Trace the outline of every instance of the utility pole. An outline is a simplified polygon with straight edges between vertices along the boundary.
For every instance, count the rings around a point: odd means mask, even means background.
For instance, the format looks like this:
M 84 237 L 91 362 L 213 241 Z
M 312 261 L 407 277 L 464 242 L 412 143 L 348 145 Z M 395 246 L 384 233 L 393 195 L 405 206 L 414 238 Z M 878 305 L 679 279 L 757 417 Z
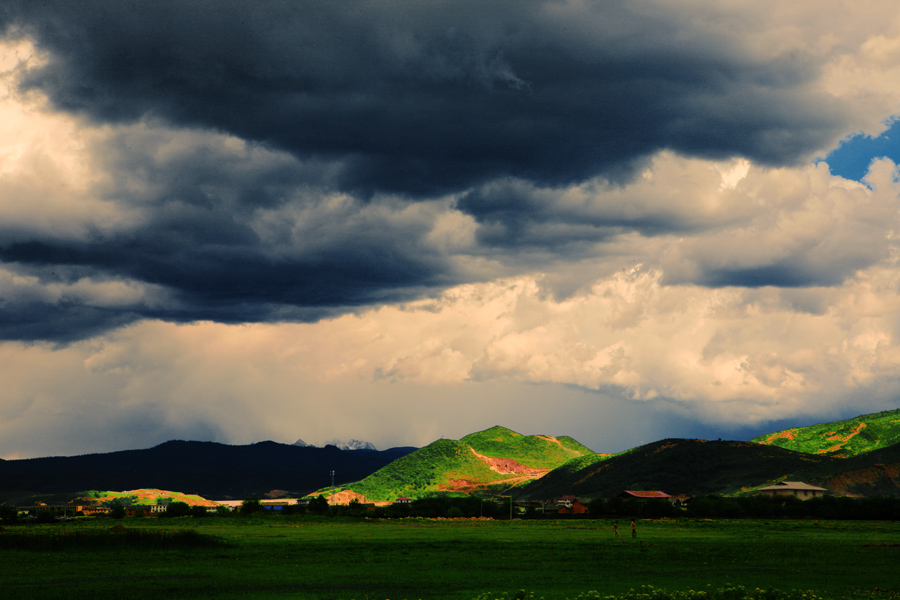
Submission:
M 331 469 L 330 473 L 331 477 L 331 493 L 330 504 L 333 504 L 334 502 L 335 489 L 334 480 L 335 471 Z
M 512 521 L 513 511 L 513 500 L 512 495 L 508 496 L 500 495 L 498 497 L 502 499 L 508 497 L 509 499 L 509 519 L 510 523 Z

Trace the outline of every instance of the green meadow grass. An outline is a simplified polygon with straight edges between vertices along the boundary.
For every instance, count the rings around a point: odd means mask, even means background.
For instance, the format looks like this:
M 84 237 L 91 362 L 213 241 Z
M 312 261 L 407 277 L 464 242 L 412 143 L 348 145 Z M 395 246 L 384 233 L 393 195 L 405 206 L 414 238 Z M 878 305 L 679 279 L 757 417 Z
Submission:
M 611 596 L 631 600 L 782 600 L 772 590 L 812 590 L 820 599 L 863 598 L 898 600 L 900 593 L 900 524 L 889 522 L 706 520 L 638 521 L 638 539 L 632 541 L 627 521 L 620 522 L 621 539 L 614 539 L 611 520 L 496 521 L 358 520 L 261 515 L 250 518 L 123 519 L 126 531 L 141 530 L 130 542 L 108 543 L 103 537 L 123 534 L 109 530 L 115 521 L 98 519 L 48 525 L 10 526 L 0 533 L 0 587 L 4 598 L 29 599 L 122 597 L 135 600 L 169 598 L 432 599 L 553 598 L 603 598 Z M 77 543 L 48 546 L 43 539 L 64 535 L 80 536 Z M 3 546 L 3 536 L 34 537 L 34 544 L 22 540 Z M 195 533 L 174 536 L 174 531 Z

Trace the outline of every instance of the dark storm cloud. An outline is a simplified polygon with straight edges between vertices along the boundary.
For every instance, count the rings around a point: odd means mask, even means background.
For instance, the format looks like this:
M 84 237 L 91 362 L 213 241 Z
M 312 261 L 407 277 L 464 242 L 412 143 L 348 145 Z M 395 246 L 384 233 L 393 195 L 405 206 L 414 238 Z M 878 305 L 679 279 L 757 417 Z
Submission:
M 877 237 L 877 233 L 867 245 L 860 243 L 861 248 L 834 248 L 823 251 L 819 249 L 806 249 L 795 252 L 788 257 L 767 261 L 758 266 L 746 267 L 731 266 L 725 267 L 708 266 L 694 278 L 693 283 L 709 287 L 735 287 L 756 288 L 771 286 L 781 288 L 799 288 L 815 286 L 838 286 L 859 269 L 863 269 L 880 260 L 887 259 L 889 252 L 889 246 Z M 673 277 L 672 283 L 678 283 Z
M 780 261 L 773 264 L 750 268 L 714 269 L 704 274 L 699 283 L 712 287 L 721 287 L 734 286 L 754 288 L 768 286 L 789 288 L 796 287 L 839 285 L 854 268 L 868 265 L 831 265 L 829 269 L 819 265 L 813 265 L 799 261 Z
M 29 302 L 21 305 L 5 303 L 0 309 L 0 339 L 23 341 L 46 340 L 64 344 L 107 332 L 107 331 L 130 324 L 142 318 L 139 314 L 118 309 L 108 309 L 84 306 L 76 302 L 46 303 Z
M 0 232 L 0 261 L 9 272 L 30 283 L 0 305 L 0 339 L 72 341 L 143 318 L 158 318 L 173 321 L 213 320 L 230 323 L 289 320 L 312 321 L 367 304 L 402 301 L 418 297 L 425 291 L 457 282 L 443 258 L 424 242 L 434 220 L 427 203 L 411 217 L 403 212 L 411 203 L 373 198 L 364 202 L 319 187 L 329 165 L 300 163 L 284 153 L 273 152 L 220 135 L 194 131 L 175 131 L 138 125 L 105 136 L 88 149 L 109 180 L 96 188 L 124 211 L 126 223 L 110 229 L 92 227 L 81 238 L 19 229 Z M 105 290 L 104 285 L 128 285 L 126 292 Z
M 126 215 L 113 227 L 86 225 L 89 234 L 74 235 L 26 227 L 0 230 L 0 257 L 7 269 L 41 286 L 80 287 L 77 295 L 49 293 L 2 304 L 0 338 L 74 340 L 142 318 L 239 322 L 315 319 L 366 304 L 401 301 L 474 278 L 455 272 L 452 253 L 431 239 L 446 193 L 460 197 L 457 207 L 477 220 L 477 248 L 459 252 L 475 256 L 530 246 L 536 255 L 579 256 L 597 242 L 633 230 L 649 236 L 698 227 L 676 210 L 611 210 L 557 204 L 553 190 L 594 178 L 613 185 L 627 181 L 647 158 L 663 149 L 705 157 L 745 156 L 763 164 L 796 164 L 835 136 L 844 122 L 844 110 L 813 89 L 819 65 L 800 51 L 763 60 L 746 55 L 726 36 L 708 32 L 683 11 L 632 1 L 577 3 L 527 1 L 469 2 L 345 1 L 121 1 L 9 0 L 0 7 L 0 24 L 10 36 L 30 37 L 46 55 L 46 64 L 25 70 L 19 89 L 43 91 L 55 109 L 80 115 L 97 125 L 114 124 L 88 150 L 104 180 L 91 192 Z M 114 301 L 95 298 L 81 288 L 118 282 L 146 292 Z
M 600 242 L 629 231 L 637 231 L 649 236 L 675 232 L 687 232 L 699 226 L 660 201 L 648 207 L 638 195 L 631 205 L 601 199 L 603 192 L 617 189 L 617 186 L 597 185 L 591 186 L 574 199 L 567 198 L 566 193 L 573 190 L 550 188 L 537 188 L 527 181 L 506 179 L 478 187 L 460 197 L 456 205 L 458 209 L 473 216 L 480 225 L 477 233 L 479 242 L 485 246 L 513 249 L 520 247 L 543 248 L 561 253 L 574 252 L 578 245 Z M 596 193 L 597 197 L 590 198 L 590 192 Z
M 332 251 L 322 258 L 306 257 L 279 259 L 239 246 L 205 245 L 197 248 L 188 238 L 160 248 L 156 229 L 151 226 L 137 231 L 132 238 L 102 239 L 93 243 L 37 242 L 15 243 L 0 247 L 0 259 L 10 267 L 46 283 L 58 269 L 69 267 L 70 276 L 63 283 L 76 284 L 78 274 L 90 273 L 91 278 L 142 282 L 169 290 L 168 302 L 101 307 L 86 306 L 79 299 L 34 297 L 20 303 L 4 302 L 0 315 L 0 338 L 21 340 L 42 339 L 65 342 L 88 337 L 145 317 L 176 321 L 212 320 L 229 323 L 290 320 L 311 321 L 335 314 L 336 310 L 374 303 L 406 300 L 419 296 L 426 286 L 440 284 L 440 268 L 423 259 L 417 260 L 410 254 L 401 256 L 395 248 L 357 247 L 351 252 Z
M 356 305 L 385 299 L 383 289 L 394 289 L 413 282 L 427 281 L 432 270 L 405 257 L 397 260 L 373 247 L 367 252 L 353 251 L 343 255 L 337 250 L 323 259 L 275 260 L 239 247 L 196 247 L 189 238 L 182 241 L 169 240 L 165 248 L 159 248 L 153 227 L 140 230 L 134 238 L 101 240 L 96 243 L 59 243 L 55 245 L 40 242 L 16 243 L 0 248 L 0 257 L 4 262 L 51 268 L 62 266 L 89 266 L 92 272 L 132 277 L 141 281 L 177 290 L 179 298 L 190 305 L 202 300 L 203 305 L 184 310 L 186 319 L 200 319 L 205 314 L 225 321 L 255 320 L 253 316 L 236 311 L 236 303 L 297 305 L 306 306 Z M 178 313 L 167 312 L 167 317 Z
M 795 163 L 834 137 L 843 121 L 840 109 L 804 87 L 817 74 L 817 64 L 798 53 L 763 61 L 743 57 L 729 43 L 691 24 L 690 15 L 640 2 L 605 2 L 580 6 L 554 2 L 269 1 L 257 2 L 8 2 L 4 18 L 51 53 L 50 62 L 27 83 L 46 92 L 59 108 L 84 113 L 99 121 L 130 121 L 152 114 L 174 123 L 208 127 L 277 146 L 303 157 L 322 157 L 341 161 L 337 182 L 343 189 L 366 193 L 389 191 L 418 195 L 460 190 L 503 174 L 547 184 L 563 184 L 595 176 L 626 177 L 635 161 L 664 147 L 707 157 L 742 155 L 765 164 Z

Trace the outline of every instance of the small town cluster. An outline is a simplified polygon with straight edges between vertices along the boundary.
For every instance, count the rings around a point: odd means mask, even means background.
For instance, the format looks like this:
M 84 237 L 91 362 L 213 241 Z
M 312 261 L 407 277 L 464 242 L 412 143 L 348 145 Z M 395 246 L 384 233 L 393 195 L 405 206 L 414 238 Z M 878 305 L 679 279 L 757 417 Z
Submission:
M 412 505 L 414 500 L 408 497 L 399 497 L 392 501 L 372 503 L 362 503 L 355 500 L 348 501 L 336 495 L 333 497 L 322 495 L 297 499 L 293 498 L 263 499 L 250 501 L 256 509 L 277 512 L 309 508 L 318 502 L 325 507 L 354 505 L 360 509 L 390 506 L 402 507 Z M 152 516 L 167 515 L 171 505 L 188 506 L 184 516 L 200 512 L 226 514 L 246 509 L 249 500 L 207 500 L 199 499 L 189 504 L 182 502 L 173 503 L 133 504 L 121 507 L 122 516 Z M 584 514 L 589 512 L 589 506 L 594 500 L 573 495 L 564 495 L 550 500 L 509 500 L 510 513 L 519 514 Z M 34 505 L 17 507 L 17 516 L 24 518 L 36 518 L 39 513 L 65 519 L 75 516 L 108 516 L 116 509 L 100 503 L 77 503 L 53 505 L 55 504 L 38 503 Z M 783 481 L 774 485 L 758 488 L 757 495 L 763 497 L 788 497 L 803 500 L 821 497 L 828 493 L 828 489 L 794 481 Z M 616 498 L 636 501 L 661 500 L 678 507 L 687 506 L 693 498 L 684 494 L 671 495 L 659 490 L 623 490 Z

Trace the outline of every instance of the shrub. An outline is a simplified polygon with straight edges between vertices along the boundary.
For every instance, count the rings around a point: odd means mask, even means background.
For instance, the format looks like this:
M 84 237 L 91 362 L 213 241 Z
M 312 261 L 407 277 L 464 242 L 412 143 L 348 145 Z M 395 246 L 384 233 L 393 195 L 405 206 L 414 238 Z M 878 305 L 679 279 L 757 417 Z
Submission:
M 52 512 L 46 511 L 39 511 L 36 516 L 35 521 L 37 523 L 51 523 L 56 522 L 56 518 Z
M 165 513 L 162 513 L 167 517 L 176 517 L 187 516 L 191 514 L 191 507 L 185 502 L 176 501 L 169 504 Z
M 255 498 L 248 498 L 243 501 L 240 510 L 240 514 L 245 515 L 251 515 L 265 510 L 262 506 L 259 500 Z
M 16 507 L 7 505 L 0 505 L 0 522 L 7 524 L 11 524 L 16 522 L 18 517 L 18 511 Z
M 308 507 L 308 511 L 312 513 L 319 514 L 324 514 L 328 511 L 329 505 L 327 499 L 322 495 L 317 495 L 310 500 Z

